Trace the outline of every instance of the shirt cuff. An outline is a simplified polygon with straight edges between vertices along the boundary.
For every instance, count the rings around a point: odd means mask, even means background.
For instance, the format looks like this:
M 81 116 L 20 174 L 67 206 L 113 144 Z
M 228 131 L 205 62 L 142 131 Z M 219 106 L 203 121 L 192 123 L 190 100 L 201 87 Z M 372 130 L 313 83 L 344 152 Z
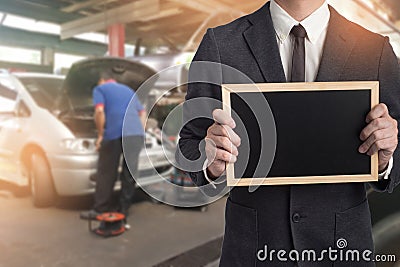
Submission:
M 203 173 L 205 178 L 209 184 L 211 184 L 214 189 L 218 188 L 216 186 L 216 185 L 224 183 L 226 180 L 226 176 L 222 175 L 217 179 L 215 180 L 211 180 L 208 176 L 207 171 L 208 163 L 208 159 L 206 159 L 203 165 Z
M 378 174 L 379 181 L 380 180 L 388 180 L 389 178 L 389 176 L 393 167 L 393 157 L 391 157 L 389 161 L 388 166 L 384 172 Z

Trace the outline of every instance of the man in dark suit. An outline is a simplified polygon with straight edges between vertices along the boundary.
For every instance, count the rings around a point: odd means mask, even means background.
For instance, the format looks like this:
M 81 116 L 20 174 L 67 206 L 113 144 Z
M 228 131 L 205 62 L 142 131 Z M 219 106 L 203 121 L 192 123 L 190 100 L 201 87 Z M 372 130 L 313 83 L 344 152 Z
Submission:
M 362 142 L 358 152 L 370 155 L 378 152 L 380 181 L 370 184 L 375 190 L 391 193 L 400 181 L 400 170 L 397 121 L 400 117 L 400 79 L 397 59 L 387 39 L 345 19 L 323 0 L 314 1 L 294 0 L 272 0 L 252 14 L 240 18 L 228 24 L 207 31 L 197 51 L 194 62 L 206 61 L 224 64 L 233 67 L 246 75 L 255 83 L 295 82 L 362 81 L 380 81 L 380 104 L 373 108 L 366 118 L 367 125 L 359 135 Z M 341 248 L 338 240 L 347 242 L 347 250 L 373 251 L 370 214 L 366 194 L 366 183 L 343 183 L 337 184 L 295 185 L 289 186 L 262 186 L 252 193 L 245 187 L 233 187 L 227 200 L 225 233 L 220 264 L 227 266 L 373 266 L 372 255 L 360 255 L 360 261 L 347 261 L 321 254 L 324 250 Z M 235 123 L 231 117 L 214 105 L 191 105 L 189 101 L 200 97 L 221 100 L 221 86 L 204 83 L 189 84 L 183 115 L 186 123 L 181 131 L 179 145 L 182 155 L 189 160 L 196 160 L 206 153 L 208 162 L 207 169 L 191 172 L 192 179 L 199 186 L 215 183 L 216 191 L 225 185 L 214 182 L 223 180 L 226 162 L 235 162 L 241 139 L 234 133 Z M 280 260 L 276 254 L 281 248 L 287 252 L 295 250 L 300 253 L 312 249 L 322 261 L 287 256 Z M 192 78 L 200 73 L 204 76 L 216 76 L 211 70 L 191 68 L 190 74 Z M 226 77 L 222 70 L 220 83 L 235 83 L 239 82 Z M 266 247 L 276 253 L 271 257 L 265 257 Z M 183 157 L 177 156 L 178 163 Z M 213 115 L 214 120 L 206 119 Z

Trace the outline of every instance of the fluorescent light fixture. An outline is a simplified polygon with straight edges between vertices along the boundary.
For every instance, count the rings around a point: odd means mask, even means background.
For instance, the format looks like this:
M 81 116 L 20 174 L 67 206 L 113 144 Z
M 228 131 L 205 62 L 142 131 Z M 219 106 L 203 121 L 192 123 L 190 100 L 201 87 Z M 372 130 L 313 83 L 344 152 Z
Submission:
M 60 35 L 61 28 L 60 25 L 59 25 L 52 23 L 41 21 L 37 21 L 35 27 L 39 32 L 47 33 L 51 34 Z
M 73 38 L 75 38 L 88 41 L 97 42 L 101 43 L 106 44 L 108 43 L 108 39 L 107 35 L 100 33 L 92 32 L 88 32 L 90 33 L 85 33 L 77 35 Z
M 33 24 L 35 24 L 36 21 L 33 19 L 28 18 L 14 15 L 8 14 L 3 24 L 5 26 L 13 27 L 14 28 L 27 29 L 31 28 Z
M 58 35 L 60 34 L 60 26 L 56 24 L 48 22 L 41 21 L 37 21 L 33 19 L 25 17 L 13 15 L 8 13 L 3 23 L 4 26 L 30 31 Z

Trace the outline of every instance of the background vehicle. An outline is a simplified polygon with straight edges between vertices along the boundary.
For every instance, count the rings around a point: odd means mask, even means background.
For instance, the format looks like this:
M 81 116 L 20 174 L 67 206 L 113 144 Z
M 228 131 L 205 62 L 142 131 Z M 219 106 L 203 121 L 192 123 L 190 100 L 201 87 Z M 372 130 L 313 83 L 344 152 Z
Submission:
M 26 73 L 0 74 L 0 105 L 2 109 L 0 113 L 0 179 L 22 186 L 30 186 L 34 204 L 39 207 L 51 205 L 54 201 L 57 195 L 66 196 L 89 194 L 94 191 L 95 183 L 89 180 L 90 175 L 95 174 L 98 154 L 95 149 L 96 132 L 92 117 L 93 109 L 91 102 L 92 89 L 96 82 L 100 71 L 105 68 L 111 68 L 116 74 L 118 80 L 134 88 L 154 74 L 152 70 L 140 64 L 121 59 L 109 58 L 102 58 L 82 61 L 73 66 L 65 81 L 62 76 Z M 141 151 L 139 165 L 141 184 L 150 184 L 160 180 L 158 173 L 166 177 L 172 170 L 171 166 L 165 156 L 161 144 L 154 135 L 147 133 L 146 138 L 146 149 Z

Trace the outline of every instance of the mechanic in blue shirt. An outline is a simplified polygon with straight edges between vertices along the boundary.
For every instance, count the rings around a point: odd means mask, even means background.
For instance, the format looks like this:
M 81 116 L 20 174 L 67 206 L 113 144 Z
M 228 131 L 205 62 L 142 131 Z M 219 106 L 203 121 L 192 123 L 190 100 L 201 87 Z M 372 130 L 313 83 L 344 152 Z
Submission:
M 126 114 L 128 123 L 124 130 L 124 142 L 128 143 L 131 150 L 129 161 L 130 172 L 127 166 L 126 160 L 124 158 L 122 172 L 120 177 L 121 183 L 121 191 L 120 196 L 119 211 L 127 216 L 134 190 L 134 180 L 132 174 L 135 178 L 137 174 L 139 153 L 144 144 L 144 123 L 146 116 L 146 112 L 135 93 L 130 87 L 116 82 L 111 71 L 106 71 L 101 74 L 98 84 L 93 91 L 93 98 L 95 109 L 95 123 L 97 128 L 98 136 L 96 143 L 96 147 L 99 152 L 99 157 L 96 178 L 96 185 L 93 210 L 81 213 L 81 219 L 95 218 L 99 213 L 114 211 L 111 202 L 112 196 L 115 183 L 118 177 L 118 170 L 122 153 L 122 131 L 125 114 L 131 101 L 135 108 L 129 108 L 129 114 Z

